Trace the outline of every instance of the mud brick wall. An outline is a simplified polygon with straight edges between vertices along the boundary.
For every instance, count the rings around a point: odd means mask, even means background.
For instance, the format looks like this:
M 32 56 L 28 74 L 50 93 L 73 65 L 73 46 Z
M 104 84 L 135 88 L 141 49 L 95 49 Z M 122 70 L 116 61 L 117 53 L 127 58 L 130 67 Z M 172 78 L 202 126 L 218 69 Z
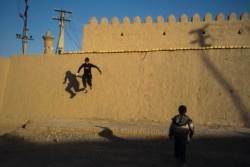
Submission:
M 209 49 L 164 51 L 109 53 L 64 54 L 55 56 L 34 55 L 26 56 L 17 55 L 12 57 L 8 60 L 1 61 L 1 97 L 1 108 L 0 117 L 12 120 L 20 120 L 27 121 L 33 119 L 44 119 L 48 118 L 63 119 L 98 119 L 123 120 L 140 120 L 151 121 L 170 122 L 172 116 L 177 113 L 177 109 L 180 104 L 185 104 L 188 109 L 188 114 L 193 118 L 194 122 L 199 124 L 242 125 L 249 125 L 250 105 L 250 67 L 250 61 L 249 57 L 250 49 L 228 49 Z M 70 88 L 77 87 L 82 88 L 81 78 L 75 77 L 78 68 L 83 62 L 85 57 L 89 57 L 91 62 L 99 66 L 103 73 L 101 76 L 96 69 L 92 69 L 93 77 L 93 89 L 88 91 L 88 93 L 76 92 L 76 96 L 72 98 L 66 88 Z M 63 84 L 65 77 L 71 79 L 65 84 Z

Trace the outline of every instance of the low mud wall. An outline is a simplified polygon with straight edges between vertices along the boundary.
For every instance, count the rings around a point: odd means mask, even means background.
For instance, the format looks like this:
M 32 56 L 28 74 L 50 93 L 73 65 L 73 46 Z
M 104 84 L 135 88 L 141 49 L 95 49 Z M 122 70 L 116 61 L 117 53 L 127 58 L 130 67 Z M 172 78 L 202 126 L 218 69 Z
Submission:
M 170 122 L 171 118 L 177 113 L 178 106 L 182 104 L 186 105 L 188 109 L 188 115 L 193 118 L 194 122 L 200 124 L 241 125 L 249 125 L 250 111 L 250 66 L 249 49 L 210 49 L 206 50 L 190 50 L 168 51 L 125 53 L 109 53 L 67 54 L 54 56 L 36 55 L 25 56 L 17 55 L 11 57 L 9 66 L 4 67 L 9 69 L 1 71 L 6 76 L 6 72 L 2 71 L 9 71 L 6 80 L 6 87 L 1 80 L 1 90 L 5 87 L 0 99 L 2 104 L 1 118 L 27 121 L 33 119 L 44 119 L 48 118 L 65 119 L 89 119 L 132 120 L 158 121 L 163 122 Z M 96 69 L 92 69 L 93 79 L 93 89 L 85 93 L 82 91 L 76 92 L 73 88 L 79 89 L 83 88 L 81 78 L 75 77 L 78 67 L 83 63 L 84 57 L 90 57 L 90 62 L 99 66 L 103 73 L 101 76 Z M 76 95 L 71 99 L 69 90 L 74 91 Z M 62 83 L 66 80 L 65 84 Z
M 1 57 L 0 58 L 0 113 L 1 113 L 3 104 L 2 104 L 4 96 L 4 92 L 6 85 L 6 83 L 8 75 L 9 67 L 10 59 L 5 58 Z

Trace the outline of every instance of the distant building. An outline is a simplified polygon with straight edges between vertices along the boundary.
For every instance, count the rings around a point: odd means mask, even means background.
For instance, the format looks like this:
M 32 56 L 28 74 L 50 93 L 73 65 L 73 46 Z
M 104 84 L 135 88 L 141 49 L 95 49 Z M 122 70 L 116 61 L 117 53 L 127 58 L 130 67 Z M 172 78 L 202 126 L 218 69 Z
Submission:
M 54 51 L 53 47 L 53 43 L 54 37 L 52 36 L 51 35 L 50 31 L 47 31 L 45 35 L 46 36 L 41 37 L 44 39 L 44 54 L 48 55 L 52 55 L 53 53 L 53 49 Z

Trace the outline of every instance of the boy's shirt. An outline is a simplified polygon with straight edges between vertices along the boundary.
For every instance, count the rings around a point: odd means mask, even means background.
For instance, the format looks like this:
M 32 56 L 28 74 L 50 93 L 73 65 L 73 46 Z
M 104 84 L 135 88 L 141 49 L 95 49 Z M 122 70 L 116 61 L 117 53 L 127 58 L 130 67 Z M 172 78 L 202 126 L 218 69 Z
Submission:
M 174 136 L 176 138 L 182 138 L 187 139 L 188 135 L 189 135 L 191 139 L 194 133 L 194 127 L 192 121 L 187 115 L 183 115 L 179 114 L 172 118 L 172 122 L 170 126 L 169 135 L 170 138 Z

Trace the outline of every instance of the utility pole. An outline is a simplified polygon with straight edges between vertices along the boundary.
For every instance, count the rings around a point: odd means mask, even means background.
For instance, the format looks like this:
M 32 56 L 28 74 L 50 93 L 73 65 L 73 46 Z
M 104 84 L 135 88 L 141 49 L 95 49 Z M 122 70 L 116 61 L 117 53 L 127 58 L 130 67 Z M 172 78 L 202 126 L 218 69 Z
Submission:
M 34 38 L 32 36 L 28 37 L 28 29 L 27 25 L 28 15 L 28 8 L 29 8 L 28 4 L 28 0 L 25 0 L 25 11 L 23 15 L 20 11 L 19 14 L 19 16 L 23 19 L 24 23 L 23 32 L 22 36 L 21 34 L 16 34 L 16 37 L 20 39 L 22 39 L 22 52 L 23 54 L 27 54 L 27 46 L 28 40 L 34 40 Z
M 60 18 L 56 17 L 54 17 L 51 19 L 58 20 L 60 21 L 59 25 L 60 29 L 58 42 L 56 50 L 56 54 L 60 54 L 63 53 L 64 49 L 64 22 L 66 21 L 70 22 L 71 20 L 72 19 L 65 18 L 65 14 L 73 14 L 71 13 L 73 12 L 64 10 L 58 9 L 54 9 L 54 11 L 59 12 L 60 12 Z

